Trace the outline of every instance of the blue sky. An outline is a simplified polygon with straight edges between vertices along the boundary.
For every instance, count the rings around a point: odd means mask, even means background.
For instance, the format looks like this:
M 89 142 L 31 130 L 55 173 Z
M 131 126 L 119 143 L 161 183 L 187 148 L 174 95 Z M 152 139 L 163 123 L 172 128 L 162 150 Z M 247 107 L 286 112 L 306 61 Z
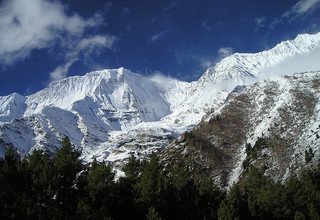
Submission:
M 220 0 L 171 0 L 163 0 L 159 1 L 147 0 L 127 1 L 116 0 L 107 2 L 102 0 L 66 0 L 62 1 L 38 0 L 5 0 L 0 2 L 0 96 L 16 92 L 25 95 L 33 93 L 45 87 L 53 80 L 75 75 L 82 75 L 90 71 L 108 68 L 116 68 L 123 67 L 145 75 L 160 73 L 188 81 L 198 79 L 208 66 L 212 66 L 224 57 L 236 52 L 256 52 L 270 48 L 280 41 L 294 38 L 298 33 L 314 33 L 320 31 L 320 0 Z

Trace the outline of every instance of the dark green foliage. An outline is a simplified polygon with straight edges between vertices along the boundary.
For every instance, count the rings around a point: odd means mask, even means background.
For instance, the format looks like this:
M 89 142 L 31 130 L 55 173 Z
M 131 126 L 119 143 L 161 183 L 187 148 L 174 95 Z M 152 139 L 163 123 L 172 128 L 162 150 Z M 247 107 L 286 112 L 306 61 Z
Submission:
M 51 157 L 45 152 L 36 150 L 22 160 L 14 153 L 13 149 L 8 150 L 4 159 L 0 159 L 0 219 L 319 219 L 320 211 L 320 165 L 312 170 L 303 170 L 300 175 L 291 177 L 284 183 L 280 183 L 267 176 L 265 172 L 266 168 L 261 169 L 248 164 L 244 173 L 239 182 L 226 193 L 216 186 L 210 178 L 206 175 L 193 163 L 182 158 L 176 161 L 165 164 L 159 161 L 159 157 L 152 155 L 148 161 L 141 161 L 132 156 L 123 168 L 126 175 L 115 182 L 111 166 L 95 159 L 89 164 L 83 165 L 79 159 L 80 153 L 73 148 L 69 139 L 65 138 L 60 149 Z M 263 139 L 258 139 L 254 147 L 247 145 L 247 156 L 251 158 L 255 155 L 254 150 L 263 148 L 267 145 Z
M 307 150 L 305 150 L 305 162 L 308 163 L 311 161 L 314 156 L 314 153 L 312 149 L 310 148 Z
M 305 218 L 304 213 L 303 215 L 300 211 L 296 211 L 295 213 L 294 220 L 305 220 Z
M 54 183 L 53 187 L 55 192 L 55 198 L 56 212 L 57 218 L 68 218 L 75 215 L 75 211 L 77 206 L 77 196 L 76 179 L 77 175 L 83 168 L 81 161 L 79 160 L 80 152 L 74 150 L 72 146 L 68 137 L 65 137 L 62 142 L 62 146 L 56 153 L 53 159 L 54 169 L 53 181 Z
M 163 190 L 163 185 L 161 175 L 161 167 L 159 163 L 158 158 L 155 154 L 153 154 L 143 170 L 135 186 L 136 189 L 139 193 L 139 201 L 145 202 L 149 204 L 153 204 L 157 202 L 157 197 L 161 192 L 162 188 Z
M 220 115 L 216 115 L 210 119 L 210 122 L 216 122 L 221 120 L 221 116 Z
M 23 177 L 22 173 L 19 168 L 19 159 L 12 148 L 9 148 L 6 153 L 3 162 L 1 163 L 0 174 L 0 205 L 1 203 L 0 212 L 0 219 L 13 218 L 21 218 L 22 214 L 20 210 L 22 206 L 23 192 Z
M 88 218 L 102 219 L 111 215 L 111 205 L 114 204 L 113 194 L 115 190 L 114 178 L 114 174 L 111 169 L 111 167 L 104 162 L 99 162 L 94 159 L 94 160 L 87 169 L 81 176 L 78 182 L 79 193 L 81 196 L 78 200 L 78 214 L 83 217 Z
M 149 210 L 149 212 L 146 217 L 147 217 L 147 220 L 161 220 L 161 218 L 160 218 L 158 213 L 155 209 L 154 207 L 150 207 Z
M 241 192 L 238 185 L 233 185 L 235 186 L 232 186 L 227 196 L 223 202 L 221 203 L 218 211 L 218 215 L 219 219 L 227 220 L 236 219 L 248 219 L 250 216 L 247 203 L 247 199 L 245 195 Z
M 248 209 L 253 217 L 261 219 L 268 219 L 276 217 L 277 208 L 282 205 L 279 202 L 281 190 L 281 184 L 277 183 L 270 178 L 264 175 L 264 170 L 259 169 L 254 167 L 250 167 L 249 170 L 244 179 L 243 184 L 244 191 L 247 199 Z
M 252 147 L 250 143 L 247 143 L 246 146 L 246 159 L 243 161 L 242 166 L 244 169 L 245 170 L 248 168 L 252 161 L 258 158 L 259 154 L 260 153 L 262 149 L 267 147 L 267 143 L 265 139 L 261 137 L 258 137 L 258 138 L 253 147 Z
M 127 179 L 133 182 L 136 182 L 138 179 L 140 173 L 141 173 L 143 167 L 143 163 L 139 161 L 141 160 L 136 159 L 134 155 L 131 155 L 128 161 L 123 168 L 123 172 L 125 173 Z
M 320 202 L 320 164 L 316 169 L 303 171 L 298 177 L 294 176 L 288 179 L 285 184 L 280 184 L 264 174 L 264 170 L 249 166 L 248 170 L 242 180 L 237 185 L 232 188 L 223 202 L 221 203 L 218 214 L 220 219 L 319 219 Z
M 53 183 L 52 178 L 54 174 L 52 161 L 50 159 L 48 154 L 44 152 L 39 150 L 34 150 L 32 154 L 27 157 L 22 161 L 21 166 L 24 172 L 25 186 L 26 202 L 24 206 L 26 210 L 28 218 L 36 218 L 41 219 L 48 218 L 52 215 L 50 208 L 54 203 L 53 197 L 54 197 Z

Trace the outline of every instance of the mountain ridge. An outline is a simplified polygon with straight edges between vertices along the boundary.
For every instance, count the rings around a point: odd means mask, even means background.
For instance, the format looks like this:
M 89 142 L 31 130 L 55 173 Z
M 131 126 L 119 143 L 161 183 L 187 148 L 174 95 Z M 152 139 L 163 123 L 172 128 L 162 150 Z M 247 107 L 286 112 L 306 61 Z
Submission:
M 15 148 L 22 157 L 33 149 L 44 148 L 50 151 L 54 151 L 65 134 L 69 136 L 75 147 L 82 149 L 84 159 L 90 161 L 94 155 L 97 159 L 118 162 L 132 154 L 137 155 L 147 155 L 164 147 L 172 140 L 182 133 L 198 124 L 205 115 L 214 112 L 222 106 L 230 93 L 236 85 L 249 85 L 258 80 L 259 74 L 267 65 L 274 66 L 297 54 L 307 54 L 320 47 L 320 33 L 312 35 L 299 35 L 294 41 L 288 41 L 279 44 L 269 51 L 252 54 L 244 54 L 243 62 L 238 62 L 241 57 L 238 53 L 224 59 L 214 67 L 209 68 L 198 81 L 185 82 L 160 76 L 146 77 L 137 74 L 123 68 L 91 72 L 83 76 L 75 76 L 52 82 L 47 88 L 26 97 L 18 95 L 11 95 L 14 99 L 8 96 L 0 97 L 0 153 L 10 146 Z M 260 59 L 252 58 L 264 53 L 269 55 Z M 273 63 L 268 61 L 270 54 L 275 53 Z M 233 60 L 237 57 L 235 65 L 231 65 L 228 60 Z M 255 68 L 256 62 L 262 62 L 266 63 Z M 269 75 L 267 71 L 260 74 Z M 30 140 L 26 141 L 25 134 Z M 284 59 L 277 59 L 278 55 Z M 250 55 L 251 60 L 245 58 Z M 248 68 L 247 62 L 251 63 Z

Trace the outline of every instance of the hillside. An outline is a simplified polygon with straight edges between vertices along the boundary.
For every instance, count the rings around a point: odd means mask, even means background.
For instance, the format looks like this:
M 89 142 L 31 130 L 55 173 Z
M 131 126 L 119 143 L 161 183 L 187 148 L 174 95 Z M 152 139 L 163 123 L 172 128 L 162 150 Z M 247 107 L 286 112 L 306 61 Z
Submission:
M 249 165 L 261 166 L 267 167 L 267 173 L 279 180 L 284 180 L 306 166 L 311 166 L 319 161 L 320 133 L 320 72 L 308 72 L 290 76 L 276 77 L 259 82 L 246 88 L 240 87 L 229 95 L 225 104 L 217 111 L 206 116 L 199 125 L 192 130 L 185 133 L 165 150 L 163 157 L 167 160 L 174 160 L 182 156 L 197 162 L 200 166 L 205 167 L 221 186 L 226 186 L 238 181 L 241 174 Z

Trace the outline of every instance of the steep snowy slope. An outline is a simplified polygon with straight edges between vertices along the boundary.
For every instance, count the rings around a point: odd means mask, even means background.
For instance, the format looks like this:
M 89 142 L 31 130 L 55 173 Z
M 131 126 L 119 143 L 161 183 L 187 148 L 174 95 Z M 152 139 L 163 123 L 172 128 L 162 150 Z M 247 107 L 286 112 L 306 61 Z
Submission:
M 3 122 L 8 122 L 16 118 L 18 118 L 22 117 L 26 109 L 26 105 L 25 104 L 26 98 L 16 93 L 13 93 L 13 94 L 6 96 L 0 97 L 0 123 Z
M 283 42 L 270 50 L 255 54 L 235 54 L 224 59 L 214 67 L 209 68 L 198 81 L 188 83 L 169 78 L 156 76 L 152 77 L 145 77 L 122 68 L 92 72 L 82 76 L 76 76 L 53 82 L 45 89 L 26 97 L 15 94 L 0 98 L 0 155 L 4 152 L 7 147 L 13 146 L 23 156 L 35 148 L 44 148 L 53 152 L 60 145 L 60 141 L 63 136 L 67 135 L 76 147 L 81 149 L 84 160 L 90 160 L 92 156 L 113 162 L 119 161 L 133 153 L 137 155 L 145 155 L 166 145 L 172 140 L 188 129 L 198 124 L 204 115 L 215 111 L 222 105 L 236 84 L 250 84 L 262 75 L 273 73 L 267 69 L 272 68 L 298 55 L 304 56 L 320 48 L 320 33 L 313 35 L 299 35 L 295 40 Z
M 97 110 L 96 114 L 99 114 L 102 118 L 107 117 L 110 112 L 116 112 L 120 114 L 126 114 L 135 113 L 140 120 L 147 121 L 155 121 L 170 113 L 169 103 L 161 96 L 163 92 L 151 81 L 127 70 L 121 68 L 117 70 L 107 70 L 90 73 L 84 76 L 77 76 L 58 81 L 53 82 L 45 89 L 28 97 L 26 102 L 27 108 L 25 117 L 40 112 L 46 106 L 54 106 L 62 109 L 79 112 L 83 108 L 88 110 L 88 106 L 94 108 L 95 104 L 98 109 L 90 109 Z M 121 125 L 125 126 L 125 122 Z
M 302 34 L 297 36 L 294 40 L 290 40 L 282 42 L 277 45 L 273 48 L 269 50 L 257 53 L 236 53 L 224 59 L 214 67 L 209 68 L 203 76 L 203 81 L 207 81 L 209 78 L 213 81 L 220 81 L 224 82 L 226 81 L 232 84 L 232 86 L 240 84 L 245 84 L 257 78 L 264 78 L 268 76 L 261 76 L 261 74 L 268 74 L 271 72 L 267 69 L 283 63 L 290 60 L 293 57 L 297 55 L 307 55 L 315 50 L 319 49 L 320 43 L 320 33 L 312 35 L 308 34 Z M 294 73 L 294 71 L 290 73 Z M 288 74 L 289 72 L 285 73 Z
M 297 74 L 290 76 L 275 77 L 257 83 L 244 90 L 240 90 L 230 95 L 227 103 L 214 113 L 206 116 L 196 128 L 182 136 L 180 140 L 173 143 L 164 154 L 167 159 L 175 155 L 188 157 L 200 164 L 211 173 L 222 186 L 230 185 L 237 180 L 245 168 L 250 164 L 266 167 L 268 172 L 277 179 L 282 180 L 306 165 L 311 165 L 318 162 L 320 154 L 320 71 Z M 309 152 L 309 160 L 307 155 Z
M 28 152 L 33 146 L 32 144 L 26 145 L 23 140 L 24 131 L 14 132 L 16 135 L 8 135 L 17 121 L 23 124 L 24 130 L 28 130 L 31 135 L 29 139 L 33 140 L 34 146 L 37 147 L 45 146 L 54 151 L 54 146 L 59 146 L 58 140 L 65 135 L 69 136 L 74 144 L 78 147 L 83 147 L 87 145 L 94 146 L 107 141 L 111 131 L 123 131 L 125 132 L 141 122 L 146 122 L 157 121 L 171 112 L 169 103 L 165 99 L 163 90 L 153 81 L 121 68 L 117 70 L 107 70 L 90 73 L 84 76 L 71 77 L 63 80 L 52 82 L 46 89 L 25 98 L 15 94 L 7 97 L 2 97 L 3 108 L 1 122 L 11 122 L 2 127 L 1 132 L 3 141 L 8 144 L 12 144 L 19 149 L 22 155 Z M 19 101 L 21 102 L 18 110 L 13 109 Z M 23 116 L 26 120 L 19 120 Z M 17 117 L 17 120 L 9 121 Z
M 293 40 L 284 41 L 280 43 L 273 48 L 269 50 L 257 53 L 237 53 L 225 58 L 214 66 L 207 69 L 199 80 L 190 84 L 188 89 L 183 89 L 186 94 L 181 95 L 179 106 L 169 118 L 175 118 L 181 121 L 193 121 L 195 125 L 203 117 L 205 113 L 213 111 L 222 105 L 228 94 L 236 85 L 249 85 L 262 79 L 275 75 L 293 74 L 299 72 L 320 70 L 320 33 L 316 34 L 303 34 L 299 35 Z M 177 93 L 174 89 L 172 93 Z

